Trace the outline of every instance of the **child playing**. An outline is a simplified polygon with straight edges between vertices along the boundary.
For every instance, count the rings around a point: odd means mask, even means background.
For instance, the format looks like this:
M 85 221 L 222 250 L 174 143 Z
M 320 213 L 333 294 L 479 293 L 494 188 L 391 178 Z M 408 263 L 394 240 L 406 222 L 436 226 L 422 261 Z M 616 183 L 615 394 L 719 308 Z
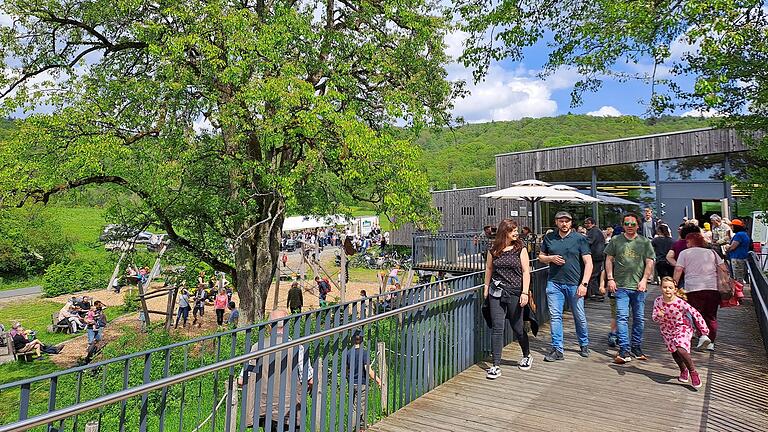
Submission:
M 655 299 L 653 309 L 653 321 L 657 322 L 660 326 L 661 333 L 667 347 L 680 369 L 678 380 L 683 383 L 688 383 L 690 374 L 690 383 L 695 388 L 700 388 L 702 384 L 701 379 L 695 368 L 693 361 L 690 355 L 690 342 L 694 331 L 690 316 L 694 319 L 699 330 L 702 334 L 701 338 L 706 338 L 709 331 L 701 314 L 684 300 L 685 295 L 682 290 L 678 291 L 673 279 L 666 275 L 661 281 L 662 295 Z

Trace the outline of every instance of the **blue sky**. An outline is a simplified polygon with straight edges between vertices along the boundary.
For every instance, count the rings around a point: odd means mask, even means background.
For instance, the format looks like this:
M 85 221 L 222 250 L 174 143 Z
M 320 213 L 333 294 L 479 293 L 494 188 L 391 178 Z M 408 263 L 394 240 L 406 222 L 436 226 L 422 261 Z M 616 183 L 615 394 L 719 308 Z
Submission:
M 525 57 L 522 62 L 503 61 L 492 64 L 485 80 L 475 85 L 472 81 L 471 71 L 456 63 L 448 67 L 450 79 L 464 79 L 468 84 L 472 95 L 456 102 L 455 114 L 463 117 L 468 122 L 478 122 L 514 120 L 524 117 L 540 117 L 560 115 L 568 113 L 596 115 L 645 115 L 647 108 L 644 104 L 650 98 L 651 88 L 648 83 L 638 80 L 620 82 L 607 78 L 599 92 L 583 94 L 583 104 L 571 108 L 571 90 L 580 77 L 574 70 L 560 69 L 543 81 L 536 75 L 546 61 L 547 47 L 542 43 L 524 51 Z M 455 58 L 459 55 L 465 35 L 458 32 L 447 36 L 445 40 L 448 54 Z M 652 66 L 651 61 L 638 64 L 622 65 L 622 71 L 637 73 L 650 73 Z M 677 41 L 671 48 L 673 58 L 678 58 L 693 47 Z M 667 67 L 657 68 L 657 76 L 669 76 Z M 690 77 L 675 80 L 684 86 L 692 84 Z M 677 111 L 677 115 L 701 115 L 701 113 Z

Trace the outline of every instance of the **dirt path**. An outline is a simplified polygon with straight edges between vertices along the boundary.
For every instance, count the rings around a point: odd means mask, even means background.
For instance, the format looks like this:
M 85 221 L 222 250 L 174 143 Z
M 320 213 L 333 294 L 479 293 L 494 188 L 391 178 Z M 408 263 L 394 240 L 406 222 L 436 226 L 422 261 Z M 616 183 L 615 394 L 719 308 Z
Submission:
M 62 343 L 64 350 L 58 355 L 50 357 L 52 361 L 61 367 L 71 367 L 87 354 L 87 334 L 83 334 Z M 117 309 L 123 305 L 125 292 L 129 288 L 124 288 L 121 293 L 116 293 L 110 289 L 83 292 L 55 297 L 50 300 L 64 304 L 72 297 L 86 295 L 102 302 L 110 309 Z M 138 312 L 125 314 L 112 320 L 104 330 L 103 340 L 108 343 L 117 339 L 123 334 L 125 326 L 139 330 Z M 187 338 L 192 338 L 216 331 L 215 313 L 211 304 L 205 308 L 205 314 L 202 319 L 200 327 L 190 325 L 193 318 L 190 313 L 187 327 L 171 330 L 182 333 Z M 353 281 L 347 284 L 346 300 L 353 300 L 360 297 L 360 290 L 365 289 L 369 296 L 379 293 L 379 284 L 374 281 Z M 314 281 L 310 279 L 304 282 L 304 310 L 311 310 L 319 307 L 319 300 Z M 339 269 L 334 265 L 335 249 L 326 248 L 320 255 L 321 266 L 328 271 L 331 278 L 336 279 Z M 277 306 L 286 308 L 288 290 L 291 286 L 291 281 L 280 281 Z M 150 310 L 166 310 L 167 296 L 161 296 L 146 301 Z M 300 257 L 298 251 L 290 254 L 285 273 L 298 272 Z M 275 284 L 273 283 L 267 296 L 267 309 L 271 310 L 274 304 Z M 339 289 L 332 283 L 332 288 L 328 296 L 329 301 L 340 297 Z M 153 323 L 164 322 L 164 316 L 153 314 L 149 317 Z M 236 292 L 232 299 L 240 306 Z M 160 289 L 162 284 L 153 284 L 153 289 Z M 225 321 L 228 316 L 228 311 L 225 315 Z M 1 302 L 10 299 L 0 299 Z M 178 308 L 175 304 L 174 311 Z

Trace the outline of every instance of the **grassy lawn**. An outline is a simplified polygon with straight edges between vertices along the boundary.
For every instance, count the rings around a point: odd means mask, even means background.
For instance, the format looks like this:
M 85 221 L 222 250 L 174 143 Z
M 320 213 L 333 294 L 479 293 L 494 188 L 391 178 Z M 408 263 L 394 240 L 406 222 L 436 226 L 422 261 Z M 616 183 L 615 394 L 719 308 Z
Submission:
M 62 304 L 49 300 L 35 299 L 26 301 L 0 306 L 0 322 L 9 330 L 12 324 L 17 321 L 21 323 L 25 328 L 35 330 L 39 338 L 43 343 L 50 344 L 57 344 L 78 335 L 58 333 L 52 334 L 47 332 L 47 328 L 51 323 L 51 316 L 62 308 Z
M 3 291 L 17 289 L 40 285 L 42 282 L 42 277 L 37 276 L 32 278 L 21 280 L 5 281 L 7 280 L 0 280 L 0 291 Z

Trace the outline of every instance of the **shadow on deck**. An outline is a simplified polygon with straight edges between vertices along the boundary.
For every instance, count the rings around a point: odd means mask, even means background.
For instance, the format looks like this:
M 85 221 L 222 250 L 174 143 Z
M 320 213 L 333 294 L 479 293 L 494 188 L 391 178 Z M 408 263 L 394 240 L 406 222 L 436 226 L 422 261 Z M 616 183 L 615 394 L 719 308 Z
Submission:
M 644 350 L 649 357 L 647 361 L 635 360 L 622 366 L 611 363 L 615 350 L 608 347 L 606 341 L 610 318 L 609 303 L 588 302 L 587 307 L 592 353 L 588 359 L 580 358 L 572 320 L 568 314 L 565 319 L 566 361 L 544 364 L 543 357 L 549 347 L 548 325 L 541 330 L 537 339 L 530 339 L 535 365 L 526 373 L 515 368 L 521 353 L 515 342 L 504 349 L 503 375 L 493 382 L 485 378 L 486 362 L 479 363 L 368 429 L 381 432 L 416 431 L 605 431 L 764 431 L 768 430 L 768 368 L 751 298 L 746 298 L 742 307 L 719 310 L 720 327 L 715 352 L 694 352 L 693 357 L 705 385 L 697 390 L 677 381 L 678 368 L 662 342 L 658 326 L 649 319 L 653 300 L 659 293 L 658 287 L 651 286 L 647 302 Z

